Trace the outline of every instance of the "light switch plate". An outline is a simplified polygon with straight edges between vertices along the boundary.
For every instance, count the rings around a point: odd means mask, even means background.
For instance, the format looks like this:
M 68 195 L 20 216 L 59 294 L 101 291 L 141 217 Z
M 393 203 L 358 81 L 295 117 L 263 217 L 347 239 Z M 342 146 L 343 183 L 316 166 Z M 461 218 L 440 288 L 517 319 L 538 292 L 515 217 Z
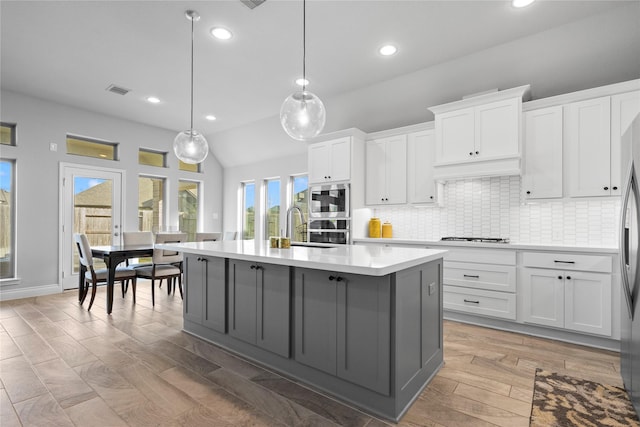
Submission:
M 57 150 L 57 143 L 50 143 L 49 146 L 49 150 L 53 152 L 56 152 Z
M 429 295 L 430 295 L 434 294 L 436 290 L 436 283 L 430 283 L 428 289 L 430 290 L 428 291 Z

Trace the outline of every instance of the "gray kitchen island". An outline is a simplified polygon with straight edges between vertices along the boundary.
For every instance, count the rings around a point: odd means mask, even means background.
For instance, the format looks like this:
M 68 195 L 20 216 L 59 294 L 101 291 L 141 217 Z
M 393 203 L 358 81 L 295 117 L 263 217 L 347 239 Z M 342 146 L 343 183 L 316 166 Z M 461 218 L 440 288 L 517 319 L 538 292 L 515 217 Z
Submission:
M 221 241 L 157 245 L 162 248 L 184 252 L 185 289 L 183 306 L 184 331 L 211 342 L 371 413 L 395 421 L 400 418 L 443 364 L 442 299 L 442 256 L 447 251 L 427 249 L 355 246 L 323 247 L 292 246 L 288 249 L 270 248 L 268 241 Z

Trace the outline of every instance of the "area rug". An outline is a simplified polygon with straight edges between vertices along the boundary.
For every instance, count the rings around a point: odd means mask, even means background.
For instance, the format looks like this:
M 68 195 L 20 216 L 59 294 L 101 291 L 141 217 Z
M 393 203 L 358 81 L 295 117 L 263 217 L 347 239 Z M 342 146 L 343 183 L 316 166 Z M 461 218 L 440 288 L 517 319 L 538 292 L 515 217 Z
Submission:
M 549 372 L 539 369 L 536 372 L 534 392 L 530 422 L 530 427 L 570 427 L 575 426 L 586 427 L 619 426 L 640 426 L 638 418 L 625 390 L 618 387 L 607 385 Z

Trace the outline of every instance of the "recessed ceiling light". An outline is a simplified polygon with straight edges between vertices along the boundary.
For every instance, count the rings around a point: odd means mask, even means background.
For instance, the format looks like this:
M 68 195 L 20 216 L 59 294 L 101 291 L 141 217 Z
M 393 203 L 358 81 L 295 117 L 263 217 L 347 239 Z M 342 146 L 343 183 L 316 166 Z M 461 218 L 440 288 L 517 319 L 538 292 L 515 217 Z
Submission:
M 394 54 L 397 52 L 397 48 L 395 46 L 391 45 L 384 45 L 379 49 L 379 53 L 384 56 L 389 56 Z
M 210 121 L 215 121 L 217 118 L 213 115 L 207 115 L 205 118 Z
M 520 8 L 526 7 L 527 6 L 533 3 L 536 0 L 512 0 L 512 3 L 513 7 Z
M 218 39 L 223 40 L 227 40 L 231 38 L 232 37 L 232 33 L 227 29 L 222 27 L 213 27 L 210 31 L 211 35 Z
M 155 104 L 160 103 L 160 99 L 156 97 L 152 96 L 150 96 L 145 99 L 150 103 L 151 103 Z
M 309 85 L 309 80 L 307 79 L 301 78 L 297 78 L 299 79 L 296 79 L 295 83 L 300 86 L 305 86 Z

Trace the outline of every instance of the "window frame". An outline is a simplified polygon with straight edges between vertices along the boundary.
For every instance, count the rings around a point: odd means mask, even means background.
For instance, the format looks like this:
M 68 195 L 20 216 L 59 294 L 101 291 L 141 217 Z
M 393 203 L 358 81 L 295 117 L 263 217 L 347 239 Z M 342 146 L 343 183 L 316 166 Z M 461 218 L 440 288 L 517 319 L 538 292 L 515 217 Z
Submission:
M 282 228 L 281 219 L 282 212 L 281 208 L 282 204 L 281 177 L 274 177 L 272 178 L 267 178 L 263 180 L 263 185 L 264 199 L 262 204 L 263 208 L 262 220 L 264 225 L 263 229 L 264 239 L 268 239 L 273 236 L 280 236 L 280 229 Z M 277 181 L 278 201 L 279 212 L 277 216 L 277 226 L 274 234 L 270 233 L 269 228 L 269 189 L 269 183 Z
M 180 189 L 181 183 L 192 183 L 196 185 L 197 189 L 197 195 L 196 220 L 196 226 L 191 236 L 189 232 L 181 229 L 183 228 L 180 225 L 180 218 L 178 218 L 178 230 L 182 232 L 187 233 L 187 241 L 195 241 L 195 233 L 199 231 L 201 226 L 202 221 L 202 217 L 203 201 L 202 196 L 204 193 L 203 182 L 198 180 L 188 179 L 179 179 L 177 187 L 178 194 L 177 195 L 178 198 L 177 203 L 177 209 L 178 217 L 180 217 Z
M 17 191 L 17 184 L 16 180 L 17 172 L 17 160 L 14 158 L 10 158 L 0 157 L 0 161 L 11 163 L 10 188 L 10 202 L 11 208 L 9 212 L 10 218 L 10 253 L 11 275 L 6 277 L 0 277 L 0 284 L 3 285 L 16 284 L 21 283 L 17 277 L 17 224 L 16 205 L 17 199 L 16 195 Z
M 163 181 L 162 198 L 162 207 L 160 213 L 162 220 L 160 225 L 159 223 L 156 230 L 162 230 L 166 229 L 167 225 L 167 215 L 168 211 L 167 207 L 168 205 L 167 201 L 168 197 L 168 178 L 164 176 L 151 175 L 142 173 L 138 175 L 138 201 L 137 205 L 138 215 L 138 231 L 155 231 L 153 227 L 151 230 L 141 230 L 140 223 L 140 178 L 151 179 L 155 179 Z
M 139 146 L 138 153 L 138 165 L 145 166 L 156 167 L 167 168 L 167 162 L 168 152 L 140 147 Z M 152 165 L 154 164 L 142 163 L 140 161 L 140 155 L 143 151 L 145 153 L 161 155 L 162 157 L 162 166 Z
M 255 188 L 256 185 L 254 180 L 250 180 L 248 181 L 242 181 L 240 184 L 240 219 L 240 228 L 239 226 L 240 234 L 240 240 L 255 240 L 256 219 Z M 246 221 L 245 221 L 247 209 L 246 203 L 247 199 L 246 194 L 248 185 L 253 186 L 253 193 L 254 197 L 253 204 L 254 209 L 253 224 L 253 235 L 250 239 L 246 238 L 245 237 L 246 228 L 245 230 Z
M 2 127 L 10 129 L 10 141 L 8 144 L 2 143 L 0 143 L 0 145 L 7 146 L 13 146 L 13 147 L 17 146 L 17 124 L 15 123 L 4 122 L 0 122 L 0 127 Z
M 65 153 L 68 155 L 83 157 L 88 158 L 94 158 L 99 160 L 108 161 L 119 161 L 119 143 L 88 137 L 72 134 L 66 134 L 65 141 Z M 69 152 L 69 139 L 72 139 L 92 144 L 108 146 L 113 148 L 113 158 L 104 157 L 98 156 L 94 156 L 83 154 Z
M 187 163 L 182 161 L 183 160 L 178 159 L 178 169 L 181 171 L 193 173 L 202 173 L 202 163 L 192 164 Z M 185 167 L 192 167 L 195 166 L 196 170 L 185 169 Z

